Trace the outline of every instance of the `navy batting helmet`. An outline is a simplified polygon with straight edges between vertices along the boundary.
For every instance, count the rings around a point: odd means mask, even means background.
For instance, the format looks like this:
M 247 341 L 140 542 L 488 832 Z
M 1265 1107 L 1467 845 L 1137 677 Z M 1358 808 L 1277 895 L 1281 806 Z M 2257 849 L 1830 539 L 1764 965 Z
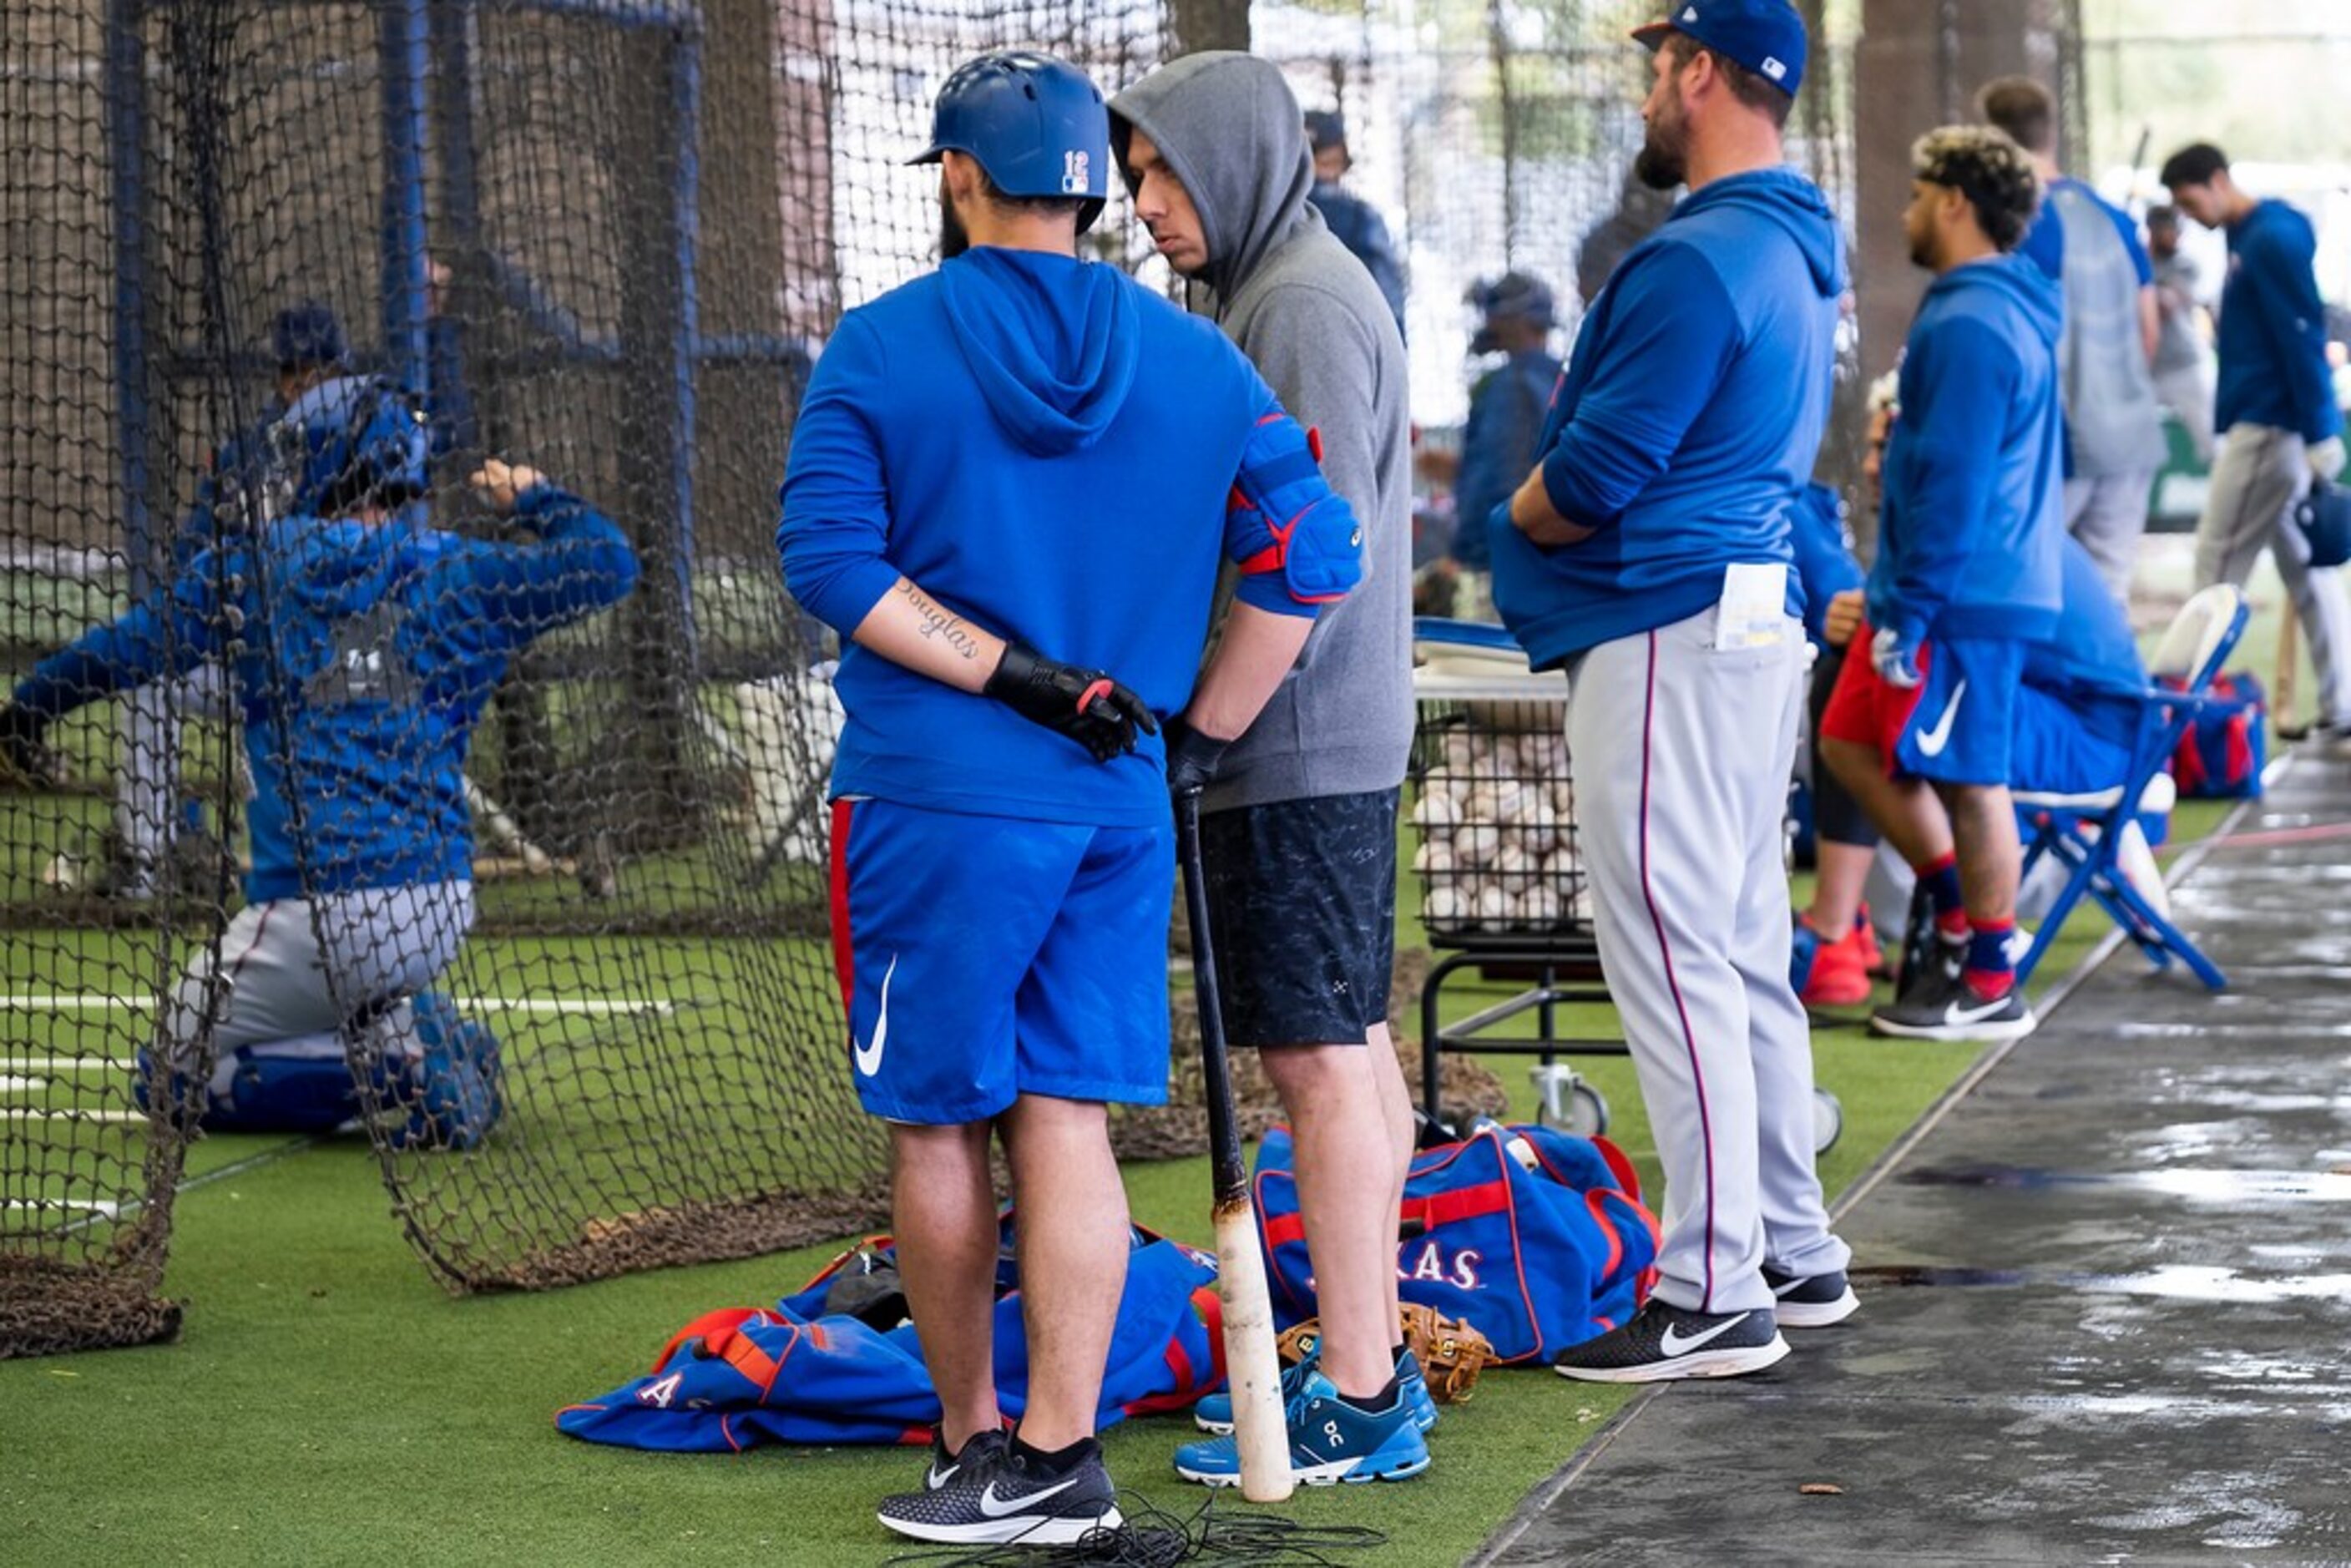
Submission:
M 291 511 L 322 517 L 340 516 L 365 503 L 393 507 L 427 493 L 429 445 L 425 417 L 413 398 L 391 382 L 379 378 L 344 378 L 318 386 L 296 400 L 271 431 Z
M 348 359 L 348 347 L 340 324 L 329 307 L 314 300 L 307 300 L 280 311 L 273 321 L 273 346 L 280 369 L 288 371 L 316 367 L 341 366 Z
M 1081 198 L 1078 229 L 1082 233 L 1097 219 L 1107 195 L 1111 160 L 1107 108 L 1101 91 L 1082 72 L 1064 61 L 1034 52 L 1014 51 L 984 55 L 961 66 L 946 79 L 935 101 L 931 142 L 912 162 L 935 162 L 949 150 L 975 158 L 998 193 L 1012 198 Z

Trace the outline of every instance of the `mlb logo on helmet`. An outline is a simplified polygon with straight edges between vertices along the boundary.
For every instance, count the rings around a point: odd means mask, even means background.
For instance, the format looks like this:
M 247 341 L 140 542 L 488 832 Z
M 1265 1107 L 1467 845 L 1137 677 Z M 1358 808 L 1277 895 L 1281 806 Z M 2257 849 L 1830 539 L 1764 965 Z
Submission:
M 1802 19 L 1790 0 L 1690 0 L 1667 19 L 1635 29 L 1634 38 L 1655 50 L 1669 33 L 1678 32 L 1792 94 L 1799 90 L 1808 56 L 1808 41 Z
M 1070 151 L 1065 153 L 1061 187 L 1063 194 L 1082 196 L 1092 193 L 1089 173 L 1090 153 L 1081 151 Z

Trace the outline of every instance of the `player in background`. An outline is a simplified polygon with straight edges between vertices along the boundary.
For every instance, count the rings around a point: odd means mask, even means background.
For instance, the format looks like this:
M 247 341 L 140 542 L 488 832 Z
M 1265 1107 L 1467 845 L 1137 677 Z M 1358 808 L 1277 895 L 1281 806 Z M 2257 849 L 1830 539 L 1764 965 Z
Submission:
M 214 475 L 214 540 L 141 604 L 40 662 L 0 715 L 11 747 L 38 747 L 47 726 L 83 704 L 216 661 L 232 685 L 255 789 L 247 817 L 253 860 L 240 909 L 214 949 L 195 957 L 167 1007 L 157 1040 L 162 1062 L 142 1061 L 139 1093 L 162 1084 L 171 1104 L 214 1129 L 325 1131 L 356 1114 L 353 1067 L 379 1075 L 379 1092 L 409 1113 L 402 1141 L 462 1148 L 478 1141 L 497 1116 L 496 1040 L 426 988 L 450 965 L 474 916 L 471 827 L 462 770 L 471 730 L 515 652 L 538 635 L 619 601 L 636 582 L 638 561 L 617 526 L 533 470 L 489 461 L 472 481 L 486 501 L 538 540 L 495 544 L 412 527 L 398 512 L 424 492 L 428 437 L 421 416 L 401 398 L 319 399 L 304 393 L 266 434 L 317 500 L 290 514 L 255 492 L 288 469 L 248 459 Z
M 1583 320 L 1533 469 L 1491 527 L 1496 606 L 1540 669 L 1565 669 L 1571 684 L 1567 727 L 1603 974 L 1620 1011 L 1666 1176 L 1661 1281 L 1635 1319 L 1555 1358 L 1564 1376 L 1624 1382 L 1740 1375 L 1773 1364 L 1789 1351 L 1778 1327 L 1830 1324 L 1855 1311 L 1845 1245 L 1831 1232 L 1813 1163 L 1810 1025 L 1788 978 L 1792 914 L 1781 831 L 1802 699 L 1803 636 L 1788 517 L 1812 472 L 1826 419 L 1844 267 L 1834 214 L 1813 183 L 1784 167 L 1782 130 L 1807 60 L 1804 26 L 1786 0 L 1690 0 L 1635 36 L 1655 52 L 1640 174 L 1659 190 L 1687 183 L 1691 194 L 1620 265 Z
M 2325 312 L 2314 275 L 2315 236 L 2308 218 L 2283 200 L 2257 199 L 2236 183 L 2224 153 L 2210 144 L 2195 144 L 2171 156 L 2159 175 L 2179 210 L 2206 227 L 2226 231 L 2231 261 L 2219 310 L 2215 426 L 2224 438 L 2197 536 L 2197 585 L 2244 584 L 2264 548 L 2269 548 L 2306 635 L 2320 692 L 2314 745 L 2327 757 L 2351 759 L 2351 601 L 2339 569 L 2312 567 L 2307 537 L 2294 520 L 2294 507 L 2314 482 L 2332 483 L 2345 468 L 2344 423 L 2327 359 Z
M 2053 634 L 2061 604 L 2063 441 L 2056 353 L 2064 300 L 2047 273 L 2017 251 L 2039 204 L 2039 178 L 2022 150 L 1996 129 L 1950 126 L 1919 139 L 1906 228 L 1914 261 L 1936 275 L 1915 318 L 1900 368 L 1896 417 L 1885 457 L 1879 551 L 1866 587 L 1866 625 L 1855 635 L 1866 658 L 1848 658 L 1823 721 L 1823 756 L 1911 862 L 1930 899 L 1938 949 L 1871 1023 L 1879 1033 L 1926 1039 L 2012 1039 L 2030 1031 L 2035 1019 L 2015 983 L 2011 949 L 2021 851 L 2011 796 L 2017 701 L 2029 646 Z M 1949 844 L 1902 828 L 1931 812 L 1935 795 L 1950 821 Z
M 1402 337 L 1405 325 L 1405 281 L 1386 223 L 1372 204 L 1346 190 L 1343 183 L 1353 163 L 1343 117 L 1333 110 L 1305 111 L 1301 120 L 1312 154 L 1312 183 L 1308 199 L 1343 246 L 1361 262 L 1374 281 Z
M 948 1542 L 1067 1543 L 1120 1519 L 1093 1427 L 1130 1239 L 1123 1192 L 1107 1134 L 1106 1103 L 1163 1103 L 1170 1052 L 1165 947 L 1173 880 L 1169 793 L 1217 749 L 1197 737 L 1243 732 L 1296 659 L 1322 608 L 1354 586 L 1360 541 L 1346 503 L 1325 486 L 1300 428 L 1223 335 L 1107 266 L 1077 258 L 1078 235 L 1100 214 L 1111 177 L 1107 113 L 1097 88 L 1066 62 L 1026 52 L 987 55 L 958 68 L 939 91 L 926 161 L 939 162 L 944 260 L 937 270 L 845 315 L 821 359 L 793 430 L 778 538 L 792 597 L 843 637 L 837 689 L 848 716 L 833 772 L 833 926 L 849 1025 L 848 1065 L 863 1107 L 889 1123 L 899 1267 L 944 1416 L 924 1490 L 885 1499 L 877 1517 L 900 1534 Z M 987 1156 L 992 1130 L 1001 1130 L 1012 1170 L 1030 1374 L 1027 1406 L 1008 1440 L 998 1405 L 989 1323 L 998 1231 Z M 1241 577 L 1214 660 L 1200 668 L 1218 570 L 1228 558 Z M 1158 728 L 1188 705 L 1188 743 L 1165 755 Z
M 1308 204 L 1313 175 L 1296 101 L 1279 67 L 1246 54 L 1212 50 L 1174 61 L 1113 101 L 1113 142 L 1139 217 L 1176 271 L 1200 285 L 1194 298 L 1253 362 L 1290 413 L 1317 432 L 1324 472 L 1363 528 L 1364 582 L 1322 617 L 1266 710 L 1249 728 L 1206 731 L 1222 751 L 1205 800 L 1203 843 L 1215 949 L 1230 959 L 1222 994 L 1229 1044 L 1256 1049 L 1294 1131 L 1301 1200 L 1322 1328 L 1314 1364 L 1291 1368 L 1286 1400 L 1293 1468 L 1304 1480 L 1402 1479 L 1424 1469 L 1436 1408 L 1401 1334 L 1396 1273 L 1397 1221 L 1415 1134 L 1412 1103 L 1386 1024 L 1393 969 L 1398 804 L 1416 720 L 1412 693 L 1410 418 L 1405 348 L 1375 287 Z M 1212 1485 L 1238 1479 L 1237 1443 L 1226 1437 L 1178 1450 L 1178 1472 Z M 1198 1417 L 1213 1428 L 1230 1417 L 1213 1406 Z
M 2043 188 L 2042 206 L 2019 250 L 2060 286 L 2064 319 L 2057 358 L 2066 432 L 2064 526 L 2095 559 L 2116 598 L 2126 601 L 2155 479 L 2168 452 L 2152 367 L 2162 332 L 2152 263 L 2130 217 L 2082 182 L 2064 176 L 2055 160 L 2058 121 L 2056 99 L 2045 86 L 2028 77 L 2008 77 L 1988 83 L 1977 96 L 1979 115 L 2025 150 Z

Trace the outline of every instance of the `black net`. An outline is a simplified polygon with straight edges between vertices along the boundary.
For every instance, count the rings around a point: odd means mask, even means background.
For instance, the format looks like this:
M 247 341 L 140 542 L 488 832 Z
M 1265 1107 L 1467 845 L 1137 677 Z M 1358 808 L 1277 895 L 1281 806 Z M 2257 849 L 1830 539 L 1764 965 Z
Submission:
M 188 1123 L 366 1128 L 406 1232 L 453 1287 L 532 1286 L 767 1249 L 854 1230 L 880 1211 L 883 1140 L 852 1098 L 831 956 L 823 784 L 837 724 L 824 638 L 783 596 L 771 536 L 794 407 L 838 316 L 928 266 L 937 231 L 932 172 L 903 167 L 950 67 L 986 47 L 1028 43 L 1067 56 L 1115 89 L 1165 58 L 1185 17 L 1229 21 L 1229 4 L 753 0 L 21 0 L 0 16 L 0 220 L 6 227 L 0 626 L 13 678 L 78 637 L 89 658 L 46 664 L 37 734 L 11 709 L 1 894 L 0 1350 L 148 1337 L 169 1324 L 156 1292 Z M 1539 5 L 1258 5 L 1254 45 L 1287 68 L 1305 106 L 1344 110 L 1357 162 L 1348 183 L 1384 211 L 1407 270 L 1416 418 L 1440 449 L 1467 401 L 1465 287 L 1514 267 L 1546 276 L 1573 329 L 1581 278 L 1662 214 L 1625 180 L 1640 136 L 1641 57 L 1621 41 L 1647 0 Z M 1843 50 L 1816 56 L 1794 155 L 1846 202 Z M 1166 281 L 1116 201 L 1087 243 Z M 131 642 L 92 651 L 85 634 L 152 601 Z M 1547 773 L 1516 739 L 1464 765 Z M 1196 1146 L 1180 1109 L 1167 1146 Z

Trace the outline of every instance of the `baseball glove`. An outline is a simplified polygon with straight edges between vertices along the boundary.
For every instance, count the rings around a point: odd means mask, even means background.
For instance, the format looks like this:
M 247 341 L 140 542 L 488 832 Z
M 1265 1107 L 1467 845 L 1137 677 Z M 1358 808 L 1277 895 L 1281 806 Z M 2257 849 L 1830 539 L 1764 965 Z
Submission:
M 1481 1373 L 1495 1358 L 1492 1345 L 1487 1336 L 1462 1319 L 1447 1317 L 1427 1305 L 1405 1301 L 1399 1310 L 1405 1343 L 1418 1360 L 1432 1398 L 1439 1404 L 1461 1403 L 1469 1399 Z

